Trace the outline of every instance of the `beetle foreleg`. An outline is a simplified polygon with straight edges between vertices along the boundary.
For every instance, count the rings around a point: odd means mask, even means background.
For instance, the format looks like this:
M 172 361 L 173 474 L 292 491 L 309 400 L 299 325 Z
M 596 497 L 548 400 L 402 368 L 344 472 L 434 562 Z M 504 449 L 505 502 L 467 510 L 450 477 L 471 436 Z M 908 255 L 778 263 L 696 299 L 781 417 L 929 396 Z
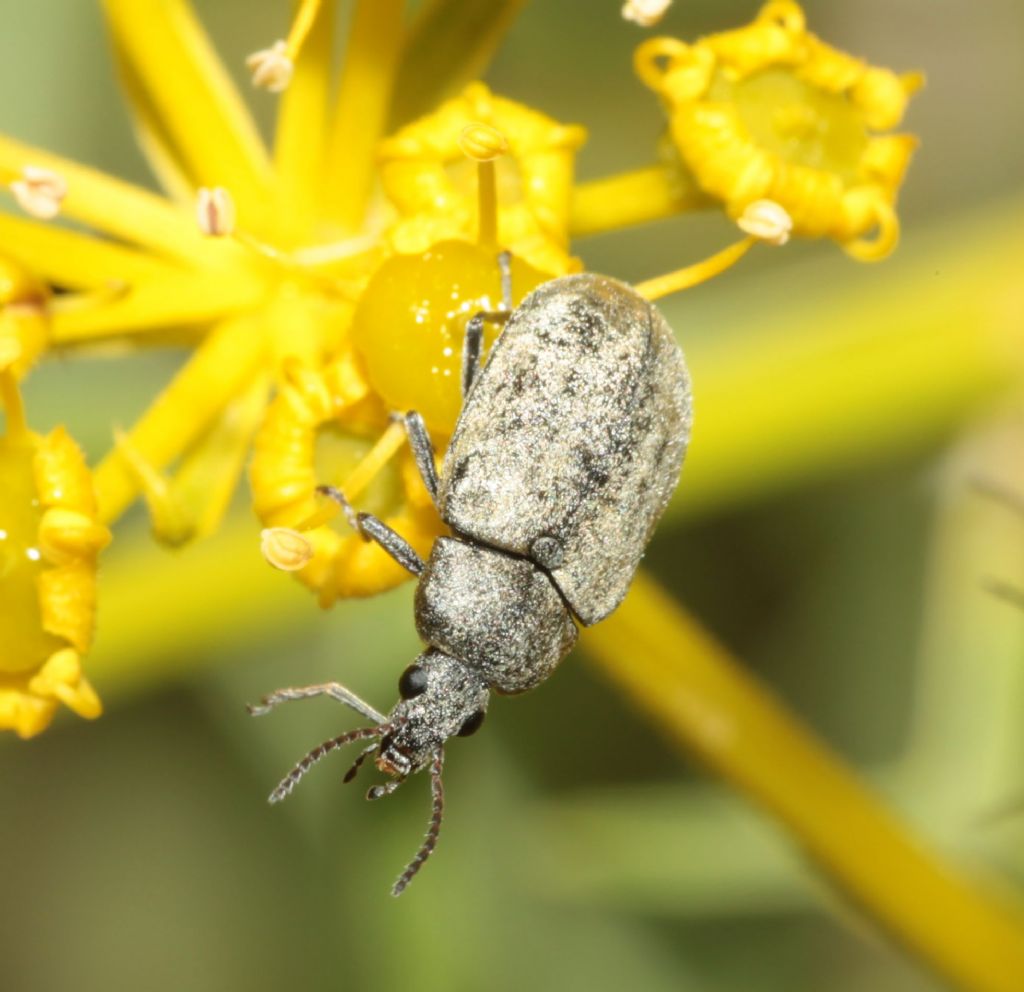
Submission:
M 333 486 L 322 485 L 317 487 L 317 491 L 332 498 L 341 506 L 349 524 L 364 540 L 373 540 L 385 550 L 395 561 L 414 575 L 419 575 L 423 571 L 424 563 L 415 550 L 403 537 L 374 515 L 363 512 L 357 513 L 341 491 Z
M 277 705 L 289 701 L 326 695 L 348 706 L 363 716 L 377 724 L 383 724 L 387 718 L 366 702 L 342 685 L 334 682 L 309 686 L 282 688 L 264 697 L 259 705 L 250 705 L 246 708 L 250 714 L 256 716 L 264 715 Z

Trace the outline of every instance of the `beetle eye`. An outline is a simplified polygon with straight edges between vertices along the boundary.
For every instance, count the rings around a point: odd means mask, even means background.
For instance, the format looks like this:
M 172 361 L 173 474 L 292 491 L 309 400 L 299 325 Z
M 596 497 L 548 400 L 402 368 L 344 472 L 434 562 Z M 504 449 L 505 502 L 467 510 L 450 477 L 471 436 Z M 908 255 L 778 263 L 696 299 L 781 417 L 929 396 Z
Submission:
M 456 734 L 461 737 L 466 737 L 472 735 L 479 729 L 483 722 L 486 714 L 484 710 L 479 710 L 468 717 Z
M 398 683 L 398 687 L 401 698 L 405 700 L 410 700 L 420 695 L 427 689 L 428 679 L 426 671 L 418 665 L 410 665 L 401 675 Z

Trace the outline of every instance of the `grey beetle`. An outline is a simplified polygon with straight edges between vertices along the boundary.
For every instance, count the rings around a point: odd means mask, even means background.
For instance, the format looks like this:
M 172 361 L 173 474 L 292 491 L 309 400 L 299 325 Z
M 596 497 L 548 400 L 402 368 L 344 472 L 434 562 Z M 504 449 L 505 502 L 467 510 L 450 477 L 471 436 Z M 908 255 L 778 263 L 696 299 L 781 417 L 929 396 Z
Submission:
M 437 539 L 425 563 L 405 540 L 372 515 L 355 512 L 338 489 L 320 488 L 341 504 L 351 525 L 420 579 L 415 596 L 415 627 L 428 648 L 399 677 L 400 700 L 386 716 L 337 683 L 278 690 L 249 711 L 260 715 L 283 701 L 325 694 L 353 708 L 373 723 L 321 744 L 300 761 L 271 794 L 271 803 L 284 799 L 313 764 L 333 750 L 356 740 L 371 740 L 344 778 L 347 783 L 374 751 L 376 766 L 392 778 L 367 792 L 370 800 L 392 793 L 410 774 L 430 766 L 433 810 L 426 839 L 391 891 L 398 896 L 436 847 L 443 809 L 442 766 L 445 740 L 474 733 L 483 722 L 491 691 L 510 695 L 530 690 L 546 679 L 577 640 L 576 620 L 587 627 L 607 617 L 623 600 L 647 544 L 677 482 L 690 431 L 691 399 L 687 369 L 669 326 L 657 310 L 624 283 L 588 272 L 543 283 L 512 312 L 507 254 L 500 259 L 506 310 L 475 315 L 467 325 L 462 368 L 463 407 L 438 476 L 431 443 L 421 416 L 412 411 L 402 418 L 422 478 L 452 536 Z M 506 322 L 485 364 L 481 366 L 482 330 L 486 320 Z

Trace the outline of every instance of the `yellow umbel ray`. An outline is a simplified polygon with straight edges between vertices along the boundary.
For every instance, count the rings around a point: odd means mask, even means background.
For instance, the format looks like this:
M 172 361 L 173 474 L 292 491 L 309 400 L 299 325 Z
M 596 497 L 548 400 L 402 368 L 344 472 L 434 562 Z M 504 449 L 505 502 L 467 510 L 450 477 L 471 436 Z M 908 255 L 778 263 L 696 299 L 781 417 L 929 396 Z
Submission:
M 266 346 L 266 339 L 254 317 L 244 315 L 225 322 L 216 329 L 127 435 L 135 460 L 134 466 L 115 448 L 96 468 L 96 483 L 101 519 L 113 522 L 138 495 L 141 480 L 137 462 L 142 459 L 158 470 L 167 466 L 208 430 L 228 403 L 253 382 Z
M 230 186 L 245 209 L 244 220 L 248 225 L 259 226 L 273 185 L 270 161 L 251 116 L 188 4 L 182 0 L 102 0 L 115 43 L 130 67 L 169 140 L 169 150 L 195 185 Z
M 108 283 L 116 276 L 118 282 L 124 285 L 140 283 L 150 278 L 183 272 L 180 267 L 155 255 L 52 225 L 45 225 L 0 212 L 0 241 L 6 255 L 16 260 L 39 277 L 67 289 L 88 289 Z
M 338 97 L 330 129 L 331 138 L 327 154 L 325 209 L 345 233 L 352 233 L 362 227 L 374 178 L 376 147 L 387 127 L 393 84 L 405 35 L 404 0 L 356 0 L 349 40 L 349 47 L 341 78 Z
M 113 285 L 107 299 L 93 306 L 58 309 L 53 316 L 53 341 L 61 345 L 81 344 L 126 335 L 137 337 L 151 331 L 193 327 L 206 329 L 220 319 L 261 304 L 267 295 L 267 287 L 257 278 L 236 273 L 229 277 L 222 273 L 199 272 L 190 274 L 173 273 L 143 280 L 136 285 Z
M 295 64 L 290 84 L 280 98 L 274 139 L 273 160 L 282 206 L 279 235 L 284 246 L 313 243 L 325 233 L 317 230 L 326 189 L 326 156 L 332 70 L 332 50 L 334 19 L 334 4 L 305 1 L 292 33 L 296 36 L 300 22 L 304 24 L 303 42 L 300 54 L 291 54 Z
M 158 195 L 43 150 L 0 136 L 0 178 L 14 179 L 26 165 L 40 166 L 59 174 L 67 182 L 68 192 L 61 208 L 61 213 L 121 242 L 138 246 L 187 266 L 208 265 L 215 267 L 230 265 L 244 254 L 239 246 L 225 242 L 204 242 L 197 236 L 193 218 Z

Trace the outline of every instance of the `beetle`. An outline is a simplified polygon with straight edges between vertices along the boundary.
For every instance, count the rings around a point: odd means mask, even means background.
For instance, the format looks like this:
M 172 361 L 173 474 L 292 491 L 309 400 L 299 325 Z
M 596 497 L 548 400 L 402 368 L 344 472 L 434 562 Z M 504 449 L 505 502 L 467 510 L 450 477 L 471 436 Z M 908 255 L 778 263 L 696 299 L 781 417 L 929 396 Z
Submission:
M 676 485 L 689 438 L 692 408 L 689 375 L 672 331 L 657 309 L 623 282 L 588 272 L 544 282 L 512 310 L 509 255 L 501 254 L 504 310 L 476 314 L 467 324 L 462 357 L 463 406 L 438 475 L 425 421 L 414 411 L 401 416 L 419 473 L 451 535 L 437 539 L 425 563 L 405 540 L 375 516 L 356 512 L 339 490 L 325 485 L 319 490 L 339 503 L 352 527 L 420 579 L 415 594 L 415 624 L 426 648 L 398 679 L 399 701 L 385 716 L 339 683 L 278 690 L 250 709 L 256 716 L 287 700 L 327 695 L 353 708 L 372 723 L 324 742 L 304 757 L 269 796 L 272 803 L 284 799 L 314 763 L 342 745 L 370 740 L 344 778 L 348 783 L 370 755 L 389 780 L 368 790 L 369 800 L 390 794 L 413 773 L 430 767 L 433 812 L 424 842 L 391 890 L 400 894 L 436 847 L 443 811 L 442 765 L 447 738 L 473 734 L 483 722 L 491 692 L 514 695 L 532 689 L 548 677 L 577 640 L 577 623 L 590 627 L 609 615 L 624 598 L 650 537 Z M 484 364 L 480 353 L 486 321 L 505 323 Z

